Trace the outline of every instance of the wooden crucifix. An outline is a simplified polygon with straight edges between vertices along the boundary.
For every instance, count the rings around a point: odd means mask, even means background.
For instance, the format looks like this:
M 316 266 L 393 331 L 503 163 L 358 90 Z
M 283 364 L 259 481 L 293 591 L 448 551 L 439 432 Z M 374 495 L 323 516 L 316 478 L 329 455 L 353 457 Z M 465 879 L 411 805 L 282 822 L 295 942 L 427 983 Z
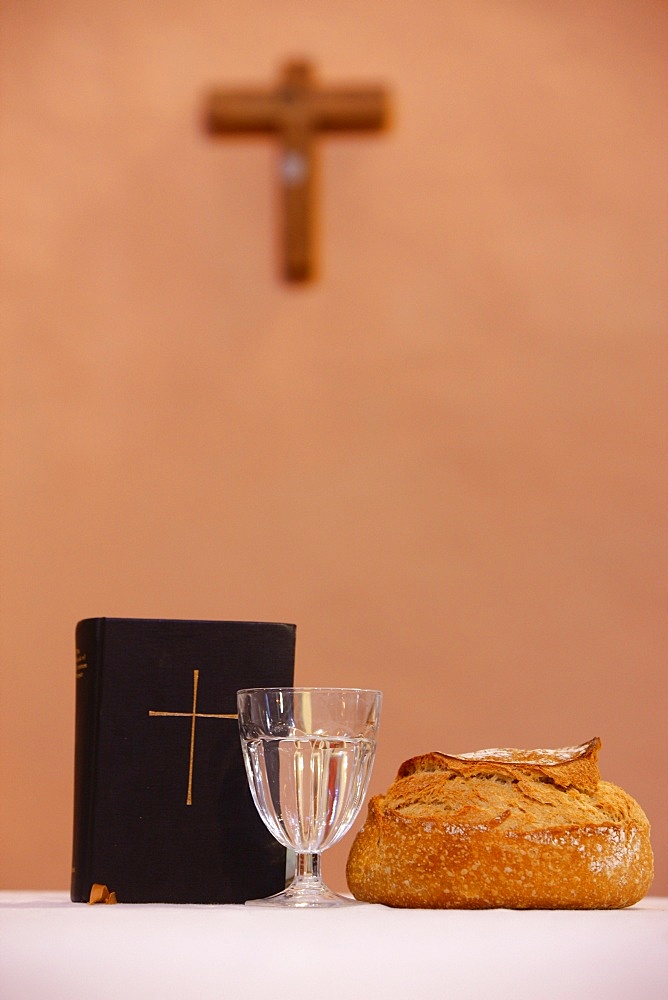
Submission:
M 283 274 L 288 281 L 306 281 L 314 274 L 313 218 L 316 179 L 315 138 L 320 132 L 376 130 L 387 124 L 388 102 L 385 90 L 378 86 L 338 87 L 317 87 L 312 66 L 307 61 L 292 61 L 285 66 L 278 86 L 268 89 L 226 89 L 213 92 L 207 101 L 206 124 L 211 134 L 252 133 L 276 135 L 280 144 L 278 175 L 283 210 Z

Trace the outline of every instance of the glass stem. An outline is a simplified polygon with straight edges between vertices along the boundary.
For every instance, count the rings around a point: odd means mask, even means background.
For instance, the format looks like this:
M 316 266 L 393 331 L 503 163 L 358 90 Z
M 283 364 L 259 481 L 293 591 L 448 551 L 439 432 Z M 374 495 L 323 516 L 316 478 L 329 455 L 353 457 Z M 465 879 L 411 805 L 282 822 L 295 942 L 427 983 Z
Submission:
M 320 854 L 314 853 L 300 853 L 296 855 L 296 861 L 295 874 L 293 884 L 305 881 L 321 883 L 321 872 L 320 874 L 321 859 Z

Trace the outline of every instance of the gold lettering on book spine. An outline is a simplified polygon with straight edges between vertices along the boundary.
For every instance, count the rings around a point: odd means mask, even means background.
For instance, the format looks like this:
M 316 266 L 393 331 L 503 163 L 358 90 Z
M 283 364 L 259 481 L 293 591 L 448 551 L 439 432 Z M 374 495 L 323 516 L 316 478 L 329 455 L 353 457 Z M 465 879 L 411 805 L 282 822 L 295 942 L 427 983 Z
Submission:
M 82 651 L 77 647 L 76 650 L 76 678 L 79 679 L 83 676 L 85 671 L 88 666 L 87 657 L 86 653 Z
M 188 778 L 186 801 L 187 806 L 192 805 L 192 792 L 195 751 L 196 721 L 200 718 L 231 719 L 236 720 L 239 716 L 235 714 L 201 713 L 197 712 L 197 705 L 199 681 L 199 670 L 195 669 L 193 673 L 193 694 L 191 711 L 187 712 L 149 710 L 148 715 L 154 717 L 178 717 L 191 719 L 190 736 L 190 744 Z

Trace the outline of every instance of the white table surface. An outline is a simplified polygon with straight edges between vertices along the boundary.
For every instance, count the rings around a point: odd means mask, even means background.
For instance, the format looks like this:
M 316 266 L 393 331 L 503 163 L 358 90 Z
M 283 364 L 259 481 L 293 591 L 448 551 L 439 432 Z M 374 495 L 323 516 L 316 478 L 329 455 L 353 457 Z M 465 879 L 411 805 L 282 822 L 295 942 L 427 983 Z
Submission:
M 4 1000 L 57 1000 L 139 998 L 143 1000 L 203 1000 L 225 998 L 310 997 L 321 1000 L 393 998 L 467 1000 L 509 998 L 539 1000 L 665 1000 L 668 996 L 668 898 L 647 898 L 632 908 L 619 911 L 445 911 L 399 910 L 366 904 L 338 910 L 280 911 L 239 906 L 98 905 L 72 904 L 65 893 L 0 892 L 0 997 Z

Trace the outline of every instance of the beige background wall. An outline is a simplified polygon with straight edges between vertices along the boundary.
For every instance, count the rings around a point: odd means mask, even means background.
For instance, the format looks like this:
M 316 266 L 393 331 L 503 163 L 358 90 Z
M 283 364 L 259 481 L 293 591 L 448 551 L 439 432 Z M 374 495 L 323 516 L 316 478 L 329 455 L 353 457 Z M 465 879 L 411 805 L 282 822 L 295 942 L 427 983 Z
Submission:
M 602 774 L 635 794 L 653 820 L 658 893 L 668 893 L 665 725 L 666 440 L 666 4 L 649 0 L 466 0 L 402 2 L 181 0 L 6 0 L 2 6 L 2 756 L 2 886 L 66 888 L 70 858 L 75 621 L 89 615 L 259 618 L 297 621 L 299 682 L 381 686 L 386 696 L 374 791 L 384 788 L 405 756 L 434 749 L 454 752 L 499 745 L 562 745 L 602 736 Z M 384 80 L 394 93 L 395 125 L 384 136 L 332 138 L 322 145 L 321 279 L 309 287 L 286 287 L 277 277 L 274 151 L 269 141 L 211 141 L 199 128 L 201 101 L 211 84 L 270 83 L 284 60 L 298 54 L 314 59 L 326 83 Z M 331 881 L 340 886 L 349 839 L 326 862 Z

